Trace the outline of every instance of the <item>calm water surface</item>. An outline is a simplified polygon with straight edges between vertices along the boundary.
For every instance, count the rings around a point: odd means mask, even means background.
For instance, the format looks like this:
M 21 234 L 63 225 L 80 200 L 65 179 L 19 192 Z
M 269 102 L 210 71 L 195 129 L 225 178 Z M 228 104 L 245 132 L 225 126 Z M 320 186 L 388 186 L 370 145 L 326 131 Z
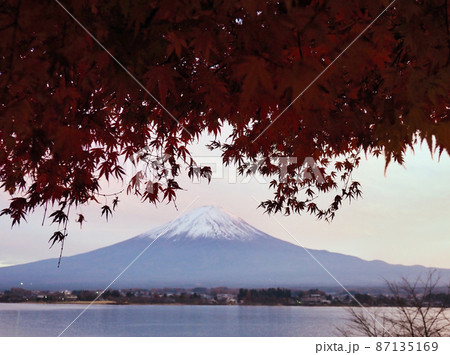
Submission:
M 65 332 L 63 336 L 146 336 L 150 337 L 165 336 L 263 336 L 337 336 L 336 327 L 343 324 L 347 315 L 344 308 L 336 307 L 298 307 L 268 306 L 178 306 L 166 305 L 162 306 L 148 305 L 93 305 Z M 0 336 L 58 336 L 80 313 L 87 306 L 83 305 L 0 304 Z
M 180 306 L 126 305 L 122 306 L 112 305 L 96 305 L 91 307 L 65 332 L 63 336 L 180 336 L 285 336 L 337 336 L 336 326 L 341 325 L 347 316 L 345 308 L 335 307 L 230 306 Z M 28 304 L 0 304 L 0 336 L 57 336 L 75 319 L 86 306 L 82 305 Z

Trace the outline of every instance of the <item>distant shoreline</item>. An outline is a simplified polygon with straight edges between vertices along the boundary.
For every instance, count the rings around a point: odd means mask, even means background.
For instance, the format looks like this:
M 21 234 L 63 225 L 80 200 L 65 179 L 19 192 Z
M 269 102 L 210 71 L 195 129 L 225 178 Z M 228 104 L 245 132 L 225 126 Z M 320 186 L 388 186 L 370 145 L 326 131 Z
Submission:
M 278 307 L 303 307 L 326 308 L 338 308 L 355 307 L 355 305 L 335 304 L 261 304 L 213 304 L 205 303 L 201 304 L 177 303 L 119 303 L 112 301 L 79 301 L 57 302 L 43 302 L 28 301 L 24 302 L 0 302 L 0 305 L 3 304 L 19 305 L 23 304 L 44 305 L 97 305 L 128 306 L 209 306 L 213 307 L 220 306 L 226 306 L 253 307 L 257 306 Z M 366 307 L 375 308 L 395 308 L 395 306 L 384 305 L 376 306 L 368 306 Z
M 325 307 L 335 306 L 342 307 L 362 306 L 367 307 L 398 307 L 398 299 L 390 295 L 361 293 L 355 292 L 351 294 L 329 294 L 318 289 L 300 290 L 293 290 L 281 288 L 255 289 L 231 289 L 223 287 L 209 289 L 204 288 L 184 289 L 127 289 L 99 291 L 87 290 L 79 290 L 54 292 L 46 291 L 34 291 L 21 288 L 14 288 L 0 293 L 0 303 L 30 304 L 85 305 L 162 305 L 209 305 L 213 306 L 220 305 L 256 306 Z M 434 293 L 427 296 L 426 306 L 447 308 L 449 304 L 447 293 Z M 410 301 L 402 298 L 405 303 Z
M 15 302 L 0 302 L 0 304 L 13 304 L 18 305 L 23 304 L 46 305 L 104 305 L 125 306 L 129 305 L 134 306 L 203 306 L 261 306 L 280 307 L 278 306 L 287 307 L 345 307 L 349 305 L 339 305 L 335 304 L 331 305 L 313 304 L 289 304 L 253 303 L 231 304 L 222 304 L 200 303 L 135 303 L 131 302 L 125 303 L 106 300 L 91 302 L 93 301 L 80 301 L 46 302 L 33 301 Z

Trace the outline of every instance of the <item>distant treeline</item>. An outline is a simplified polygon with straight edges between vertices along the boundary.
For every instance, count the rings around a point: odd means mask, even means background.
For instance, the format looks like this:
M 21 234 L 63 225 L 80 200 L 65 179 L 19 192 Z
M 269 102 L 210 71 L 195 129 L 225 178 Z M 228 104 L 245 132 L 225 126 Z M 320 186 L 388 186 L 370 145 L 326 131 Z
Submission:
M 352 297 L 345 293 L 331 295 L 318 289 L 302 290 L 294 290 L 283 288 L 249 289 L 245 288 L 235 289 L 229 289 L 225 287 L 184 289 L 176 288 L 154 289 L 150 290 L 142 289 L 127 289 L 102 291 L 84 290 L 65 291 L 57 292 L 28 290 L 21 288 L 14 288 L 0 293 L 0 302 L 8 303 L 27 302 L 58 303 L 65 302 L 91 302 L 95 300 L 116 304 L 179 304 L 202 305 L 276 305 L 353 306 L 359 305 L 376 307 L 383 306 L 413 305 L 414 301 L 406 297 L 389 295 L 371 295 L 367 293 L 352 292 Z M 431 306 L 450 306 L 450 295 L 443 292 L 423 295 L 424 301 Z
M 399 304 L 407 306 L 412 305 L 418 300 L 411 299 L 406 297 L 399 296 L 383 295 L 372 296 L 368 294 L 355 293 L 354 298 L 361 304 L 365 306 L 398 306 Z M 431 306 L 435 306 L 442 307 L 440 306 L 450 307 L 450 294 L 446 293 L 432 293 L 427 295 L 418 295 L 418 297 L 423 297 L 423 301 L 430 304 Z M 351 299 L 351 304 L 356 305 L 355 301 Z
M 280 288 L 258 289 L 250 289 L 240 288 L 237 297 L 237 303 L 252 304 L 296 304 L 296 297 L 292 297 L 292 291 L 289 289 Z

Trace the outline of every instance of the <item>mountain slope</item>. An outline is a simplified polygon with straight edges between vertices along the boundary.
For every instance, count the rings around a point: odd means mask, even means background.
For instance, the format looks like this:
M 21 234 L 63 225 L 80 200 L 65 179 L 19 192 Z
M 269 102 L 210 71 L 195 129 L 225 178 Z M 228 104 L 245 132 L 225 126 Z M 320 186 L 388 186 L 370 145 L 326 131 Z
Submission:
M 311 249 L 306 250 L 290 243 L 272 237 L 251 226 L 241 219 L 233 216 L 215 207 L 201 207 L 162 226 L 125 241 L 103 248 L 70 257 L 63 257 L 60 269 L 56 268 L 56 258 L 20 265 L 0 268 L 0 290 L 20 286 L 37 289 L 54 289 L 105 288 L 138 255 L 153 242 L 148 249 L 114 284 L 115 288 L 139 287 L 143 288 L 160 287 L 224 286 L 235 287 L 258 287 L 281 286 L 291 287 L 336 286 L 337 282 L 307 253 L 312 254 L 336 279 L 346 286 L 375 286 L 384 284 L 384 279 L 395 280 L 402 276 L 414 277 L 427 271 L 426 267 L 414 266 L 391 265 L 381 261 L 366 261 L 352 256 Z M 450 270 L 440 270 L 443 279 L 450 279 Z

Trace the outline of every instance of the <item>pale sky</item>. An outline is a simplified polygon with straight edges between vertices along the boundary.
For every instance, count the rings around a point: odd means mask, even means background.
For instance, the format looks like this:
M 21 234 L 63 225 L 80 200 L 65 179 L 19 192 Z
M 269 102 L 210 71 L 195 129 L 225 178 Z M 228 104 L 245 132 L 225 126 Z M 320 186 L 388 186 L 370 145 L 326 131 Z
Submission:
M 120 206 L 108 223 L 100 215 L 100 205 L 94 204 L 80 208 L 87 220 L 82 229 L 74 221 L 76 215 L 72 215 L 64 255 L 69 256 L 113 244 L 122 241 L 174 219 L 185 209 L 189 210 L 204 205 L 218 205 L 238 216 L 257 228 L 275 237 L 295 243 L 285 228 L 306 248 L 323 249 L 359 257 L 368 260 L 380 259 L 392 263 L 410 265 L 419 264 L 434 267 L 450 268 L 450 205 L 450 189 L 448 185 L 450 174 L 450 158 L 444 153 L 439 162 L 436 157 L 432 160 L 427 146 L 417 146 L 415 153 L 407 152 L 405 167 L 391 164 L 384 175 L 384 160 L 372 158 L 361 161 L 361 166 L 354 176 L 362 185 L 363 199 L 356 200 L 350 205 L 346 202 L 332 223 L 317 220 L 309 215 L 274 216 L 284 227 L 257 207 L 259 202 L 272 195 L 267 183 L 253 179 L 247 183 L 222 166 L 216 153 L 207 151 L 203 146 L 209 141 L 205 136 L 198 145 L 193 148 L 198 160 L 207 163 L 217 163 L 217 171 L 211 182 L 193 183 L 184 175 L 179 184 L 187 190 L 180 191 L 177 198 L 178 212 L 172 204 L 152 205 L 140 202 L 135 196 L 120 195 Z M 42 227 L 43 210 L 38 210 L 27 218 L 28 222 L 10 229 L 11 222 L 7 216 L 0 217 L 0 266 L 17 264 L 59 256 L 59 246 L 49 249 L 48 239 L 58 227 L 49 225 L 49 221 Z M 0 210 L 8 206 L 9 195 L 0 193 Z M 105 188 L 105 193 L 121 190 L 117 184 L 112 183 Z

